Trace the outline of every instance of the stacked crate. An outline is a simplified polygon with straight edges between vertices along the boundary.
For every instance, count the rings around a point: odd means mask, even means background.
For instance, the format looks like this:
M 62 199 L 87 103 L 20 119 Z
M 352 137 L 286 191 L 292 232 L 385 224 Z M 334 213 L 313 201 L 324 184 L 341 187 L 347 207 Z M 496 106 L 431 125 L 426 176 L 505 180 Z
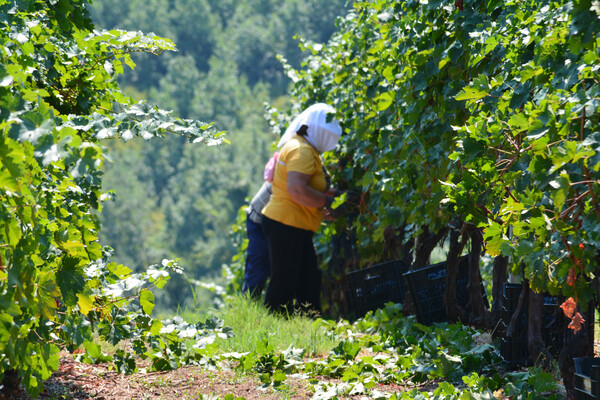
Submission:
M 600 399 L 600 358 L 584 357 L 580 358 L 574 358 L 575 372 L 575 396 L 576 400 L 593 400 Z
M 422 268 L 407 272 L 404 276 L 416 316 L 418 322 L 427 325 L 437 322 L 447 322 L 447 315 L 443 297 L 445 292 L 446 284 L 447 265 L 445 261 Z M 468 312 L 470 311 L 469 303 L 468 278 L 468 271 L 469 267 L 468 256 L 462 256 L 459 261 L 459 268 L 456 283 L 456 299 L 458 304 Z M 481 291 L 487 305 L 487 298 L 485 295 L 485 291 L 482 284 Z
M 384 306 L 387 302 L 399 303 L 403 303 L 406 289 L 402 275 L 409 269 L 401 260 L 394 260 L 375 265 L 359 270 L 350 272 L 346 274 L 346 280 L 348 288 L 349 307 L 351 312 L 355 317 L 359 318 L 363 316 L 369 311 L 373 311 Z
M 566 325 L 566 320 L 559 305 L 559 297 L 546 294 L 545 293 L 542 318 L 542 337 L 546 346 L 551 354 L 556 358 L 563 346 L 563 335 Z M 506 363 L 516 365 L 530 365 L 533 361 L 529 359 L 527 333 L 528 327 L 528 298 L 526 296 L 519 314 L 517 317 L 516 324 L 513 336 L 509 338 L 506 337 L 502 339 L 500 353 Z M 503 303 L 502 322 L 505 329 L 508 327 L 512 316 L 517 309 L 519 297 L 522 289 L 522 284 L 517 284 L 505 283 L 503 293 Z

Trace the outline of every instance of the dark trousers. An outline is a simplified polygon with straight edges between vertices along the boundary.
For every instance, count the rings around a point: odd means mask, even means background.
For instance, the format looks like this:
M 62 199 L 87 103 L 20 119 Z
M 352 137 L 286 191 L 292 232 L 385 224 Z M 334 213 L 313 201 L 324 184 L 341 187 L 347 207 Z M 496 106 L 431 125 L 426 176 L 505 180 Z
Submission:
M 265 298 L 265 305 L 274 312 L 290 313 L 294 310 L 314 312 L 320 313 L 321 275 L 313 242 L 314 232 L 285 225 L 263 215 L 262 224 L 263 230 L 268 240 L 271 263 L 271 276 Z M 294 298 L 297 302 L 294 307 Z
M 248 240 L 244 278 L 242 293 L 248 292 L 252 297 L 257 298 L 261 296 L 265 284 L 270 273 L 269 246 L 266 238 L 263 232 L 261 225 L 253 221 L 247 216 L 246 223 Z

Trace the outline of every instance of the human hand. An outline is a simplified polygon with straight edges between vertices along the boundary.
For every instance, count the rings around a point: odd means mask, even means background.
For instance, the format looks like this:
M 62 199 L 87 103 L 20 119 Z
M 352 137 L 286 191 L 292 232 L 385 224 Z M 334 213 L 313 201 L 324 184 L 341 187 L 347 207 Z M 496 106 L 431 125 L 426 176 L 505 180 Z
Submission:
M 323 220 L 329 222 L 331 222 L 335 220 L 331 213 L 331 210 L 327 208 L 324 208 L 323 211 Z

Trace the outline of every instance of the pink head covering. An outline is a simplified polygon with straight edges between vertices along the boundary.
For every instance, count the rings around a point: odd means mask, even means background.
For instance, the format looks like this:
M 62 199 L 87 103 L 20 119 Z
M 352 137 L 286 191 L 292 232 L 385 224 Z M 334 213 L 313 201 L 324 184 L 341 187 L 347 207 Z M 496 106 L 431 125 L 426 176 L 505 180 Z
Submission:
M 334 119 L 327 123 L 327 114 L 335 114 L 335 110 L 332 106 L 322 103 L 318 103 L 309 107 L 295 118 L 288 127 L 278 143 L 277 147 L 282 147 L 287 141 L 295 135 L 302 125 L 308 125 L 307 135 L 304 138 L 320 153 L 326 152 L 335 148 L 341 136 L 342 131 L 338 120 Z

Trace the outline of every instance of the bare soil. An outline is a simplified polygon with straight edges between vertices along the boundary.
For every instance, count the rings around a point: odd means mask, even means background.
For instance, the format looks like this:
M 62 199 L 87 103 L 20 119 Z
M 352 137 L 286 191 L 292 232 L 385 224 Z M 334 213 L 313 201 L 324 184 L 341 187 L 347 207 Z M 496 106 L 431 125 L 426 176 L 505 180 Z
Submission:
M 45 384 L 45 389 L 38 399 L 67 400 L 84 399 L 107 400 L 134 400 L 149 399 L 205 400 L 222 399 L 228 394 L 249 400 L 311 399 L 313 393 L 307 380 L 300 377 L 289 376 L 279 388 L 263 385 L 257 376 L 239 374 L 232 370 L 208 370 L 202 367 L 188 366 L 166 372 L 141 372 L 127 376 L 111 370 L 109 364 L 99 364 L 91 365 L 75 361 L 71 355 L 65 353 L 61 358 L 59 368 Z M 394 393 L 409 389 L 393 384 L 379 384 L 378 391 Z M 343 399 L 363 399 L 363 395 L 343 397 Z M 17 396 L 16 400 L 31 400 L 28 396 Z M 327 382 L 338 383 L 342 381 L 324 378 Z M 426 390 L 433 382 L 420 388 Z
M 311 399 L 313 395 L 310 384 L 303 377 L 289 376 L 280 387 L 266 386 L 259 380 L 258 376 L 238 373 L 234 370 L 210 370 L 202 367 L 188 366 L 166 372 L 141 372 L 131 375 L 123 375 L 111 369 L 109 364 L 97 364 L 93 365 L 77 362 L 69 353 L 62 353 L 60 361 L 60 367 L 45 384 L 45 391 L 40 395 L 39 400 L 75 400 L 84 399 L 107 400 L 156 400 L 160 399 L 169 400 L 211 400 L 222 399 L 230 393 L 235 399 L 239 397 L 249 400 Z M 382 392 L 394 393 L 414 389 L 393 384 L 381 384 L 376 388 Z M 437 382 L 428 382 L 419 386 L 419 390 L 432 390 L 437 386 Z M 342 398 L 355 400 L 364 399 L 364 395 L 357 395 Z M 340 383 L 340 381 L 322 376 L 322 380 L 333 383 Z M 596 354 L 600 353 L 600 341 L 596 340 L 595 345 Z M 28 397 L 23 395 L 15 397 L 15 400 L 32 400 Z M 0 400 L 4 400 L 3 394 L 0 392 Z
M 228 394 L 232 394 L 236 397 L 243 397 L 248 400 L 261 399 L 309 399 L 312 395 L 306 382 L 300 379 L 287 378 L 285 387 L 280 390 L 264 386 L 257 377 L 238 374 L 234 371 L 222 370 L 209 370 L 200 367 L 188 366 L 166 372 L 141 372 L 127 376 L 111 370 L 109 364 L 90 365 L 74 361 L 69 355 L 61 358 L 60 367 L 45 384 L 45 391 L 38 399 L 74 400 L 79 399 L 114 400 L 169 399 L 186 400 L 190 399 L 199 400 L 203 394 L 206 399 L 221 398 Z M 22 397 L 18 400 L 29 400 L 29 397 Z

